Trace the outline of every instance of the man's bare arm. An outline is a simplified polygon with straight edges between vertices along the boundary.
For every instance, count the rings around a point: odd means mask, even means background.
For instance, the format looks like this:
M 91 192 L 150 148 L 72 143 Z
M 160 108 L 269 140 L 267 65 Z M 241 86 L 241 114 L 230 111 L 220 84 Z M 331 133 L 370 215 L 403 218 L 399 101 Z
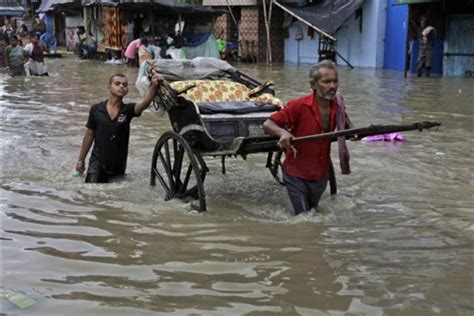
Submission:
M 134 111 L 136 115 L 139 115 L 150 105 L 154 98 L 157 92 L 157 90 L 161 83 L 164 79 L 161 75 L 155 74 L 157 75 L 153 75 L 150 88 L 142 101 L 135 104 Z
M 87 128 L 83 138 L 79 156 L 76 166 L 76 171 L 81 172 L 81 173 L 85 171 L 85 160 L 90 149 L 93 143 L 94 135 L 94 130 Z
M 295 137 L 288 131 L 286 129 L 282 128 L 279 126 L 273 121 L 269 119 L 268 119 L 264 122 L 263 127 L 266 133 L 273 136 L 277 136 L 280 138 L 278 142 L 278 144 L 281 148 L 285 148 L 285 149 L 291 146 L 291 139 Z

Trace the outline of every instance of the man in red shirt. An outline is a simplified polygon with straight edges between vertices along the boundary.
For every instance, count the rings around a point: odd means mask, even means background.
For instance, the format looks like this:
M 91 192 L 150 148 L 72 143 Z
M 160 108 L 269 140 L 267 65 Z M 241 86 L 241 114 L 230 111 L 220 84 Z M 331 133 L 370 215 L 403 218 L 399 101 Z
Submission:
M 316 208 L 322 194 L 326 189 L 331 162 L 330 155 L 330 140 L 325 140 L 314 142 L 307 142 L 291 145 L 291 138 L 334 131 L 337 125 L 338 130 L 352 127 L 344 108 L 341 95 L 336 98 L 338 86 L 338 76 L 335 64 L 330 61 L 326 60 L 318 63 L 310 69 L 310 82 L 312 93 L 308 95 L 294 100 L 290 100 L 285 108 L 271 115 L 269 119 L 264 123 L 264 128 L 267 134 L 280 137 L 278 145 L 286 151 L 286 157 L 283 166 L 283 178 L 296 215 Z M 343 173 L 349 173 L 348 162 L 348 155 L 346 151 L 347 166 Z

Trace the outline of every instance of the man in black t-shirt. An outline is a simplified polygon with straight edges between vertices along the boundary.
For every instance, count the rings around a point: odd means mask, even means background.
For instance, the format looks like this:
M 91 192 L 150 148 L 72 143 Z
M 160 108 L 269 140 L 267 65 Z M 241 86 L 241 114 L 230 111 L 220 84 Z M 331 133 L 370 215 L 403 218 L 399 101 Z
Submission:
M 150 105 L 163 78 L 158 75 L 154 75 L 151 81 L 151 86 L 148 92 L 142 101 L 137 103 L 123 103 L 123 99 L 128 92 L 128 82 L 126 77 L 121 74 L 117 74 L 110 77 L 108 87 L 110 94 L 107 100 L 92 106 L 89 113 L 89 117 L 86 125 L 87 129 L 84 136 L 76 168 L 76 171 L 83 173 L 85 169 L 85 159 L 92 145 L 94 145 L 90 158 L 87 173 L 86 182 L 91 183 L 107 183 L 110 176 L 122 175 L 125 173 L 128 151 L 128 147 L 130 131 L 130 123 L 133 117 L 138 117 Z

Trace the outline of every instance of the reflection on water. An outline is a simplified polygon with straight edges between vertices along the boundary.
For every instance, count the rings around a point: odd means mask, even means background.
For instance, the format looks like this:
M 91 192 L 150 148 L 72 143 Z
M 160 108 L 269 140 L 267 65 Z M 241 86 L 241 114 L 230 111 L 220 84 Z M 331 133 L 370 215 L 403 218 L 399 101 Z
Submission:
M 135 69 L 66 58 L 49 61 L 52 76 L 48 78 L 7 78 L 4 72 L 0 74 L 1 134 L 2 305 L 1 313 L 29 315 L 118 315 L 195 314 L 216 315 L 239 314 L 338 315 L 424 315 L 428 314 L 471 315 L 474 308 L 472 256 L 473 237 L 472 198 L 474 92 L 471 79 L 457 78 L 403 79 L 402 72 L 341 69 L 341 84 L 352 120 L 358 126 L 432 120 L 444 122 L 440 130 L 406 133 L 407 142 L 398 143 L 350 143 L 353 174 L 339 177 L 339 194 L 335 197 L 324 195 L 318 215 L 291 217 L 285 190 L 274 182 L 265 166 L 265 156 L 255 155 L 246 160 L 229 158 L 226 175 L 220 174 L 220 159 L 208 159 L 210 171 L 205 184 L 210 212 L 204 215 L 189 212 L 189 206 L 179 201 L 164 202 L 158 189 L 148 186 L 150 162 L 154 144 L 161 133 L 170 129 L 166 118 L 157 118 L 147 113 L 133 123 L 128 170 L 125 181 L 102 185 L 86 185 L 72 174 L 90 104 L 106 98 L 106 81 L 112 73 L 125 72 L 131 81 L 136 79 Z M 285 101 L 308 92 L 307 67 L 290 65 L 271 67 L 241 65 L 243 70 L 262 80 L 273 79 L 279 96 Z M 37 302 L 23 310 L 5 298 L 5 290 L 23 293 Z M 129 99 L 138 100 L 137 91 L 131 91 Z

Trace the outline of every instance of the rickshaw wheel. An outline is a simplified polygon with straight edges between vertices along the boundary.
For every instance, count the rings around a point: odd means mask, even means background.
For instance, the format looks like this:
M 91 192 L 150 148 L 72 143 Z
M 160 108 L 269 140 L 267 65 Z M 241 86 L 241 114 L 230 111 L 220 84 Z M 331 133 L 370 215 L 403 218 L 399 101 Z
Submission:
M 280 151 L 276 152 L 270 152 L 268 153 L 266 166 L 269 170 L 273 177 L 279 184 L 284 185 L 282 169 L 282 164 L 281 160 L 283 156 L 284 152 L 283 151 Z
M 157 178 L 166 193 L 165 200 L 176 198 L 185 200 L 190 197 L 198 201 L 200 205 L 194 207 L 200 212 L 206 211 L 206 204 L 205 193 L 203 184 L 207 167 L 198 153 L 194 153 L 188 143 L 182 136 L 175 132 L 170 131 L 163 134 L 156 143 L 152 159 L 150 185 L 156 186 L 156 180 Z

